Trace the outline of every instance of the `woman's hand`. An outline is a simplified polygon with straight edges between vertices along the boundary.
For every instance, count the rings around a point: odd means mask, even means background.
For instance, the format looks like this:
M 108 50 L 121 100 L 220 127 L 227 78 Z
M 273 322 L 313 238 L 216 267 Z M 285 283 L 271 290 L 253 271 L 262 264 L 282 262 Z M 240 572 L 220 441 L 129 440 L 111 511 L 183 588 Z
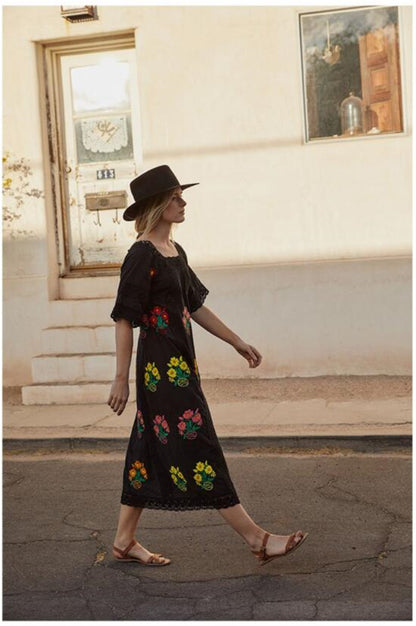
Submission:
M 249 367 L 254 368 L 261 364 L 262 358 L 261 354 L 257 351 L 255 347 L 247 343 L 240 339 L 232 344 L 235 349 L 245 358 L 246 358 L 249 363 Z
M 201 326 L 213 334 L 234 347 L 242 356 L 248 360 L 250 367 L 256 367 L 261 364 L 262 357 L 260 353 L 251 345 L 245 342 L 228 327 L 222 321 L 218 316 L 205 305 L 203 305 L 191 314 L 192 319 L 196 321 Z
M 119 416 L 123 412 L 128 400 L 129 394 L 129 385 L 128 380 L 115 378 L 112 384 L 109 398 L 107 403 Z

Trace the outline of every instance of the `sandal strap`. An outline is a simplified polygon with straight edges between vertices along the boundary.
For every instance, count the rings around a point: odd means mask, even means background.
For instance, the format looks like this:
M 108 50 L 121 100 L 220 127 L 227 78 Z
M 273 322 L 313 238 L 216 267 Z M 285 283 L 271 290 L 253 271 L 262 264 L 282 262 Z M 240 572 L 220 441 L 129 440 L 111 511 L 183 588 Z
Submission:
M 149 558 L 147 561 L 147 563 L 157 562 L 161 562 L 161 558 L 162 559 L 164 560 L 165 556 L 164 558 L 160 553 L 153 553 Z
M 265 559 L 266 557 L 266 546 L 268 538 L 269 538 L 270 534 L 269 532 L 265 532 L 264 534 L 261 548 L 257 551 L 252 550 L 253 554 L 260 557 L 260 559 Z
M 291 542 L 292 542 L 296 535 L 296 532 L 292 532 L 294 533 L 291 533 L 286 544 L 285 549 L 285 553 L 287 552 L 294 547 L 297 543 L 289 549 L 288 547 Z
M 265 532 L 263 539 L 261 550 L 263 560 L 264 559 L 266 558 L 266 545 L 270 534 L 269 532 Z
M 136 539 L 133 539 L 125 549 L 123 550 L 115 546 L 116 545 L 113 546 L 114 550 L 118 552 L 123 557 L 125 557 L 130 550 L 136 543 Z

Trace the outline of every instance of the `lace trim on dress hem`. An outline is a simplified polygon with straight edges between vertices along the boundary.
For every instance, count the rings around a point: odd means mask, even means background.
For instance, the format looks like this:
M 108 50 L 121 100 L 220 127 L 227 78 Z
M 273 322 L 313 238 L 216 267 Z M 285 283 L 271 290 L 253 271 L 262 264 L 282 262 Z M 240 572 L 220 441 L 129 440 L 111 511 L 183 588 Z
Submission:
M 179 511 L 188 510 L 211 509 L 227 508 L 240 503 L 238 496 L 233 495 L 221 496 L 206 502 L 193 501 L 189 499 L 181 501 L 180 500 L 170 501 L 161 501 L 143 496 L 133 496 L 123 493 L 120 502 L 125 505 L 144 508 L 172 510 Z

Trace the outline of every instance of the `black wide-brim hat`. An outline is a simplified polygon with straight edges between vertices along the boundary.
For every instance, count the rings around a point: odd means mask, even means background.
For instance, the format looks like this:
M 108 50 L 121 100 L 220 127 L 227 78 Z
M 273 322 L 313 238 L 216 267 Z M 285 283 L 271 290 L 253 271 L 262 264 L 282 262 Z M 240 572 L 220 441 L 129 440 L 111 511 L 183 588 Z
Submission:
M 123 220 L 130 221 L 135 220 L 142 208 L 142 202 L 147 199 L 153 196 L 179 187 L 183 190 L 200 183 L 181 184 L 169 166 L 165 165 L 161 165 L 151 169 L 141 174 L 130 183 L 131 192 L 135 200 L 123 213 Z

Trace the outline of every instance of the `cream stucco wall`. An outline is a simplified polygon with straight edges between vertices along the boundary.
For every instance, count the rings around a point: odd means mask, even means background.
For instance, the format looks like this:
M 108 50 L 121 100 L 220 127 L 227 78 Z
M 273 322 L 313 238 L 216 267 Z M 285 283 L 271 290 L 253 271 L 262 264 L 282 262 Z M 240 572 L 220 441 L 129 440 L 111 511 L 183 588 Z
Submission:
M 306 323 L 307 300 L 299 282 L 307 274 L 309 287 L 319 282 L 322 302 L 329 302 L 320 315 L 333 314 L 333 293 L 343 293 L 345 306 L 336 308 L 343 349 L 342 373 L 410 373 L 411 165 L 411 7 L 400 7 L 405 112 L 408 134 L 303 145 L 303 120 L 298 25 L 298 13 L 314 7 L 98 7 L 99 21 L 71 25 L 60 17 L 58 6 L 4 6 L 3 148 L 31 164 L 30 186 L 44 190 L 47 179 L 48 158 L 42 140 L 35 42 L 136 28 L 144 168 L 167 162 L 181 178 L 202 183 L 185 194 L 188 204 L 186 221 L 175 230 L 175 238 L 184 246 L 195 271 L 209 271 L 211 293 L 216 293 L 214 310 L 227 312 L 223 320 L 239 333 L 259 324 L 258 347 L 267 346 L 276 360 L 270 372 L 256 371 L 256 375 L 312 375 L 316 373 L 339 373 L 325 350 L 302 354 L 302 367 L 295 346 L 284 367 L 279 363 L 280 319 L 273 311 L 274 306 L 292 307 L 293 315 L 285 315 L 286 334 L 296 341 L 299 316 Z M 52 253 L 54 242 L 52 207 L 42 198 L 27 197 L 20 218 L 4 223 L 4 381 L 5 385 L 31 383 L 30 358 L 40 351 L 39 332 L 47 324 L 48 286 L 59 273 Z M 362 354 L 352 327 L 348 305 L 361 314 L 360 326 L 367 330 L 372 349 Z M 285 301 L 285 289 L 271 302 L 267 293 L 274 276 L 282 276 L 282 268 L 289 268 L 291 298 Z M 241 375 L 241 370 L 223 346 L 218 348 L 226 375 Z M 229 294 L 245 267 L 251 268 L 241 286 L 238 311 L 233 310 Z M 356 271 L 358 286 L 366 275 L 366 306 L 357 309 L 360 299 L 350 273 Z M 310 316 L 310 337 L 317 336 L 323 317 Z M 205 372 L 215 375 L 214 361 L 204 361 Z M 322 263 L 328 261 L 328 273 L 322 288 Z M 380 297 L 379 280 L 382 275 L 384 297 Z M 379 322 L 376 333 L 371 333 L 375 317 Z M 58 295 L 49 287 L 49 299 Z M 268 281 L 264 281 L 264 264 L 267 268 Z

